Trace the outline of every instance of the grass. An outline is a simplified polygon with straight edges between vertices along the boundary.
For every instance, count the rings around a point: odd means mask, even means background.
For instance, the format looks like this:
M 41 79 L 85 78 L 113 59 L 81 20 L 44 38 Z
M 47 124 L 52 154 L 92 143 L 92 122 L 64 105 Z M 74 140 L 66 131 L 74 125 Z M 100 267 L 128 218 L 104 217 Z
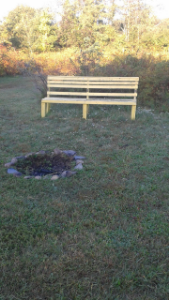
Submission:
M 88 120 L 82 120 L 82 107 L 74 105 L 54 105 L 46 118 L 40 119 L 40 95 L 29 78 L 22 77 L 0 78 L 0 147 L 1 151 L 0 162 L 0 205 L 1 209 L 0 226 L 0 299 L 5 300 L 21 299 L 80 300 L 133 300 L 168 299 L 169 287 L 168 253 L 169 249 L 169 228 L 168 224 L 169 212 L 168 204 L 169 198 L 169 134 L 168 130 L 169 120 L 169 113 L 148 112 L 138 108 L 135 122 L 130 120 L 130 108 L 97 106 L 91 106 Z M 83 170 L 78 172 L 76 176 L 59 180 L 54 182 L 49 180 L 26 180 L 22 178 L 17 178 L 7 174 L 4 164 L 10 161 L 12 157 L 41 150 L 51 150 L 55 148 L 76 150 L 78 155 L 83 155 L 87 157 Z

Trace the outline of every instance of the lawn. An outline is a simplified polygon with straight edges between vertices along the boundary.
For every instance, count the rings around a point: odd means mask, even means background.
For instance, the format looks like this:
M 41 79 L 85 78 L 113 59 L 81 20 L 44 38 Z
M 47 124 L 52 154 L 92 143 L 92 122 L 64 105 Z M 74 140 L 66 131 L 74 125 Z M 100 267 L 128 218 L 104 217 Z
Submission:
M 29 77 L 0 77 L 0 205 L 1 209 L 0 220 L 0 300 L 28 299 L 34 300 L 132 300 L 169 299 L 169 192 L 169 113 L 158 113 L 139 108 L 139 102 L 135 121 L 130 121 L 130 107 L 126 108 L 114 106 L 91 106 L 87 121 L 82 119 L 82 107 L 77 105 L 53 105 L 50 113 L 44 118 L 40 118 L 40 102 L 41 96 Z M 13 157 L 40 150 L 53 150 L 54 148 L 75 150 L 78 155 L 84 155 L 86 159 L 83 170 L 77 172 L 75 176 L 54 181 L 18 178 L 7 174 L 4 164 L 10 161 Z

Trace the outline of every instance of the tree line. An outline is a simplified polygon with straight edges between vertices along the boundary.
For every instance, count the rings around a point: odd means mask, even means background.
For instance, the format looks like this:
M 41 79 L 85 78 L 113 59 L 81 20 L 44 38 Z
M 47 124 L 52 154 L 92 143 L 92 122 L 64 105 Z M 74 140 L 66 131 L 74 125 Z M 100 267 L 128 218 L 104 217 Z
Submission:
M 128 48 L 132 48 L 138 51 L 141 49 L 151 49 L 159 51 L 164 48 L 168 50 L 169 44 L 169 19 L 161 20 L 154 16 L 151 8 L 146 4 L 144 0 L 121 0 L 121 5 L 117 5 L 116 0 L 64 0 L 62 8 L 62 17 L 60 21 L 56 21 L 51 9 L 36 9 L 26 6 L 19 6 L 10 12 L 0 26 L 0 43 L 6 45 L 10 45 L 16 49 L 21 49 L 29 53 L 38 52 L 55 51 L 70 47 L 76 47 L 88 51 L 94 51 L 99 47 L 110 45 L 116 49 L 121 49 L 124 51 Z

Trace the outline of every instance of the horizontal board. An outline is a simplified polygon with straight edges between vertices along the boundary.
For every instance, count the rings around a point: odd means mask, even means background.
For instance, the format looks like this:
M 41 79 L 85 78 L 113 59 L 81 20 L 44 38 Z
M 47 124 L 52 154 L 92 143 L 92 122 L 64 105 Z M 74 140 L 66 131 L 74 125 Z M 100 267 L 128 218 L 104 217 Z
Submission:
M 92 87 L 94 85 L 99 85 L 97 86 L 103 85 L 107 85 L 112 86 L 116 84 L 119 85 L 117 84 L 124 85 L 137 85 L 138 87 L 138 83 L 134 81 L 129 81 L 131 82 L 125 81 L 122 82 L 116 81 L 111 82 L 109 81 L 100 82 L 96 81 L 90 82 L 84 81 L 86 82 L 82 81 L 84 82 L 78 81 L 64 81 L 61 80 L 57 81 L 48 81 L 48 86 L 55 86 L 56 84 L 59 85 L 61 84 L 66 86 L 66 85 L 70 84 L 71 85 L 73 84 L 81 86 L 82 85 L 90 86 Z
M 43 98 L 41 102 L 44 103 L 54 103 L 71 104 L 95 104 L 112 105 L 136 105 L 136 100 L 134 99 L 108 99 L 110 100 L 104 99 L 98 100 L 98 98 L 94 99 L 90 99 L 78 98 L 80 99 L 74 98 L 51 98 L 45 97 L 47 98 Z
M 57 92 L 53 91 L 51 92 L 47 92 L 48 96 L 53 95 L 65 95 L 69 96 L 67 95 L 74 96 L 72 95 L 81 96 L 95 96 L 110 97 L 114 96 L 125 97 L 132 97 L 137 96 L 137 93 L 100 93 L 84 92 Z
M 93 89 L 91 88 L 96 89 L 112 89 L 110 88 L 115 89 L 137 89 L 138 87 L 137 85 L 133 84 L 130 83 L 129 85 L 125 84 L 124 85 L 121 83 L 117 84 L 117 83 L 113 85 L 112 84 L 106 85 L 107 84 L 103 85 L 104 84 L 96 85 L 95 84 L 91 85 L 79 84 L 81 85 L 75 84 L 48 84 L 48 87 L 53 87 L 62 88 L 60 87 L 67 88 L 86 88 Z
M 85 81 L 83 80 L 98 81 L 127 81 L 125 80 L 130 81 L 134 81 L 138 82 L 139 81 L 139 77 L 101 77 L 85 76 L 48 76 L 48 80 L 56 80 L 60 79 L 65 80 L 78 80 Z

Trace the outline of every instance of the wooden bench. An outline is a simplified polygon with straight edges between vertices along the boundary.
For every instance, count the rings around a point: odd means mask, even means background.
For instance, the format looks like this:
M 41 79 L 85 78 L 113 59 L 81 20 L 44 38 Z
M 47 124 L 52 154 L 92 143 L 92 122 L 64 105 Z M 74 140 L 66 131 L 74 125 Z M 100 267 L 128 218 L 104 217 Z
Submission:
M 136 111 L 136 101 L 139 78 L 137 77 L 94 77 L 72 76 L 48 76 L 47 81 L 48 90 L 47 93 L 47 97 L 41 100 L 41 117 L 45 117 L 46 113 L 48 113 L 50 108 L 50 104 L 56 103 L 69 104 L 83 104 L 83 118 L 86 119 L 89 108 L 89 104 L 110 105 L 131 105 L 131 119 L 134 120 Z

